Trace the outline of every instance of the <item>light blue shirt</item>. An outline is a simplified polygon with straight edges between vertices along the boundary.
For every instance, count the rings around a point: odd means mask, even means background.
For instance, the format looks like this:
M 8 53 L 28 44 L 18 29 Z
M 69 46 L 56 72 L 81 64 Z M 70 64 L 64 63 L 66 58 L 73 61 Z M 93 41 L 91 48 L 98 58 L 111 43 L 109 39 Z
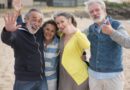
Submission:
M 90 76 L 91 76 L 97 79 L 108 79 L 116 77 L 122 73 L 123 72 L 114 72 L 110 73 L 106 72 L 108 73 L 97 72 L 89 68 L 88 71 Z
M 45 67 L 45 73 L 47 80 L 52 80 L 57 79 L 57 68 L 58 60 L 59 46 L 59 40 L 55 35 L 55 37 L 52 42 L 48 45 L 46 46 L 48 47 L 44 47 L 44 53 Z

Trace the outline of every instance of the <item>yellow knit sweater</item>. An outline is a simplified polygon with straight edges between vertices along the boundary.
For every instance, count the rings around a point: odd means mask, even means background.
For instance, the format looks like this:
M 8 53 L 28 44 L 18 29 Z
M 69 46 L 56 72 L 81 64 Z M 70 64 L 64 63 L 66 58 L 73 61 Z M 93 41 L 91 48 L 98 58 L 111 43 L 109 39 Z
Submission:
M 90 47 L 90 44 L 88 40 L 85 35 L 78 30 L 71 38 L 67 43 L 64 48 L 63 54 L 62 57 L 62 63 L 65 69 L 73 79 L 78 85 L 82 84 L 88 77 L 88 73 L 87 66 L 83 60 L 81 58 L 83 51 L 84 50 Z

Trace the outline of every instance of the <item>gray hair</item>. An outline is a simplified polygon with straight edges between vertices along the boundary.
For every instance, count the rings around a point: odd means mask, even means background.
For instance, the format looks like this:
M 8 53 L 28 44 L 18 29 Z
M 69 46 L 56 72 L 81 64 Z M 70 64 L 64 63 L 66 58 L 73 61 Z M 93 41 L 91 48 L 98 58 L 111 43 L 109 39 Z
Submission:
M 36 9 L 30 9 L 25 16 L 25 19 L 28 19 L 30 16 L 31 11 L 32 12 L 36 12 L 41 14 L 42 16 L 42 20 L 44 15 L 38 10 Z
M 105 2 L 102 0 L 89 0 L 84 3 L 86 7 L 87 11 L 89 7 L 89 6 L 95 3 L 98 3 L 104 11 L 106 8 Z

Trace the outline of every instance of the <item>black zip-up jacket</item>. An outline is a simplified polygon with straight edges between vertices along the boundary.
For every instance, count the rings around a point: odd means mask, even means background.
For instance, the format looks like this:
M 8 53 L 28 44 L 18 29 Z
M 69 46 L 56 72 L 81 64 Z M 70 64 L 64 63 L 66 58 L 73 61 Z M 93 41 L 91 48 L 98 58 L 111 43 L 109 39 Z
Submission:
M 42 32 L 40 31 L 38 31 L 38 33 L 34 35 L 30 34 L 26 28 L 25 29 L 25 25 L 23 25 L 23 27 L 18 29 L 17 31 L 13 32 L 9 32 L 5 30 L 5 27 L 3 30 L 1 36 L 2 41 L 6 44 L 12 47 L 14 51 L 15 63 L 15 67 L 14 65 L 15 70 L 15 74 L 16 80 L 29 81 L 40 80 L 45 77 L 44 73 L 44 69 L 43 71 L 45 64 L 44 66 L 43 49 L 43 39 Z

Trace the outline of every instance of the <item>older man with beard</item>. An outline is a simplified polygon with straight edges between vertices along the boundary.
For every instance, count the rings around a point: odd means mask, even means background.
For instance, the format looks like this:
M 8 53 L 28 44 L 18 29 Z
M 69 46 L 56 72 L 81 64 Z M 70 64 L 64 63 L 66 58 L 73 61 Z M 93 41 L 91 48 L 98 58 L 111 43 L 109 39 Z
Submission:
M 84 31 L 88 38 L 91 44 L 91 56 L 89 62 L 90 60 L 89 75 L 89 82 L 90 90 L 123 90 L 124 84 L 122 58 L 122 46 L 128 48 L 130 48 L 130 38 L 128 34 L 125 30 L 122 24 L 118 21 L 107 15 L 105 3 L 101 0 L 90 0 L 86 2 L 85 1 L 86 9 L 87 9 L 90 16 L 94 22 L 92 25 L 90 25 L 88 29 Z
M 43 42 L 42 33 L 41 33 L 38 31 L 42 24 L 43 20 L 43 14 L 39 11 L 36 9 L 31 9 L 25 16 L 26 20 L 24 24 L 20 25 L 16 25 L 16 21 L 17 17 L 16 13 L 10 14 L 8 14 L 4 16 L 5 26 L 2 32 L 1 37 L 2 41 L 6 44 L 12 47 L 14 51 L 15 63 L 15 80 L 14 89 L 12 90 L 47 90 L 47 86 L 45 78 L 44 70 L 44 66 L 43 49 Z

